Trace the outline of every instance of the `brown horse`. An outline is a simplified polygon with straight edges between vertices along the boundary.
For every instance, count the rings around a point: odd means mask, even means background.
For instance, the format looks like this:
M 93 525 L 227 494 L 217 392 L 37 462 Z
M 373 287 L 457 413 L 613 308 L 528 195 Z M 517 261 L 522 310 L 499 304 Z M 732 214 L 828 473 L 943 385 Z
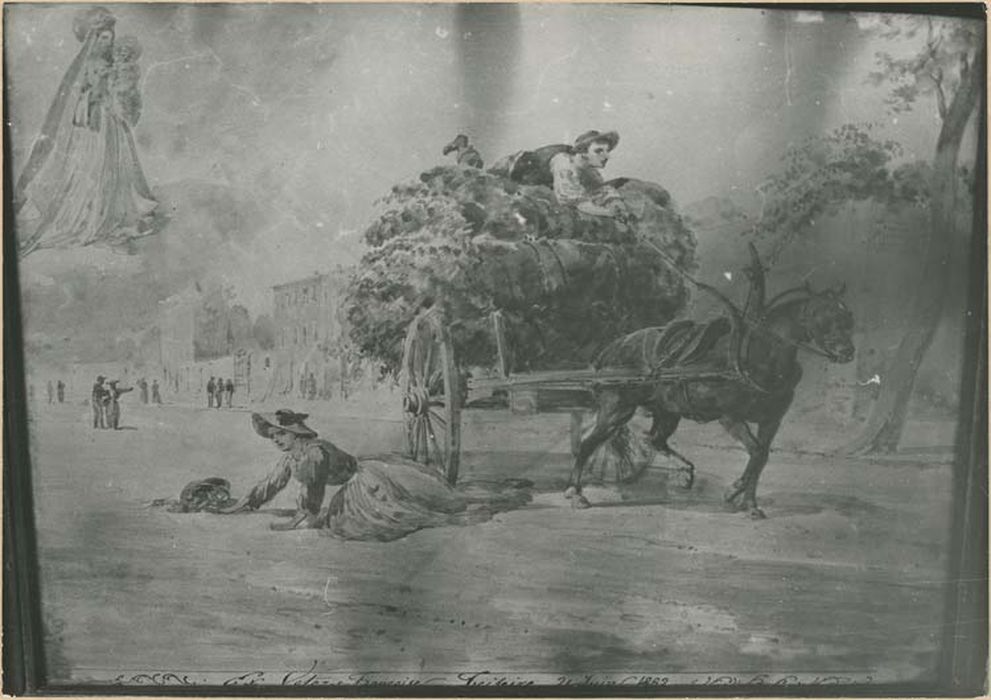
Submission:
M 590 505 L 582 494 L 582 474 L 590 455 L 630 420 L 639 406 L 647 410 L 654 420 L 648 436 L 653 448 L 684 463 L 689 488 L 694 477 L 694 464 L 670 448 L 667 442 L 683 417 L 702 423 L 717 420 L 750 454 L 745 470 L 726 495 L 726 500 L 757 518 L 765 517 L 755 501 L 757 484 L 776 433 L 791 404 L 803 372 L 797 358 L 800 349 L 808 350 L 841 364 L 854 357 L 853 316 L 841 299 L 842 290 L 813 291 L 806 286 L 781 293 L 752 319 L 737 318 L 735 324 L 724 319 L 705 325 L 684 321 L 664 327 L 639 330 L 612 343 L 601 352 L 596 367 L 639 369 L 644 378 L 628 384 L 600 385 L 596 391 L 596 424 L 580 442 L 566 494 L 576 508 Z M 756 434 L 749 424 L 756 423 Z

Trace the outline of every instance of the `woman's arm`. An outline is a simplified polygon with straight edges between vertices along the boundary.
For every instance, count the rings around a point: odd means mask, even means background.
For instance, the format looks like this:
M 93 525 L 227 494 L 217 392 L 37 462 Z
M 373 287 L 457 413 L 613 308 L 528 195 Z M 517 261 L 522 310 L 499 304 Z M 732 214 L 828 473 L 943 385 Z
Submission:
M 291 478 L 291 460 L 289 456 L 284 456 L 279 462 L 274 470 L 264 479 L 260 482 L 245 496 L 240 499 L 234 504 L 226 508 L 218 509 L 220 513 L 233 513 L 245 510 L 254 510 L 268 502 L 284 488 Z
M 300 528 L 319 528 L 318 518 L 323 502 L 329 475 L 329 465 L 327 455 L 317 445 L 311 445 L 303 453 L 297 466 L 296 475 L 301 482 L 301 486 L 297 500 L 297 513 L 289 522 L 275 523 L 270 526 L 272 530 L 288 530 Z

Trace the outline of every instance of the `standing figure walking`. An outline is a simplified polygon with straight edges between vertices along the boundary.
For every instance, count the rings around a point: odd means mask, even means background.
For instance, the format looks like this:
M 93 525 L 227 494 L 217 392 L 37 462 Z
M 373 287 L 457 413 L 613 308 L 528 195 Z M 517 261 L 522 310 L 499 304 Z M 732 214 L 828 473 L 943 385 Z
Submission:
M 102 429 L 106 428 L 106 417 L 104 404 L 108 391 L 104 385 L 105 377 L 101 375 L 98 375 L 91 391 L 91 404 L 93 412 L 93 429 L 99 428 Z
M 235 388 L 232 378 L 227 378 L 225 386 L 227 408 L 232 408 L 232 398 Z
M 65 395 L 65 384 L 60 378 L 57 382 L 56 391 L 57 389 L 57 399 L 60 404 L 64 403 Z
M 208 381 L 206 388 L 207 395 L 208 401 L 208 408 L 213 407 L 215 392 L 216 388 L 215 377 L 211 376 Z
M 151 388 L 151 400 L 157 405 L 161 406 L 163 402 L 161 397 L 159 385 L 157 379 L 153 380 Z
M 109 389 L 106 402 L 107 410 L 107 427 L 115 430 L 119 430 L 121 411 L 119 400 L 121 395 L 125 393 L 133 390 L 134 387 L 118 388 L 119 380 L 111 380 L 109 383 Z

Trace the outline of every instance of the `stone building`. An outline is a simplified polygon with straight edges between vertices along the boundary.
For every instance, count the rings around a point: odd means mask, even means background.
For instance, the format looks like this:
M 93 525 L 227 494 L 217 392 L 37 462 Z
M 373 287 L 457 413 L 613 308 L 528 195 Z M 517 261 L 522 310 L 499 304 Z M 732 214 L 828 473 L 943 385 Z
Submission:
M 275 358 L 270 377 L 266 397 L 279 395 L 302 399 L 329 398 L 335 393 L 340 380 L 341 346 L 343 335 L 339 312 L 347 280 L 343 269 L 339 268 L 331 272 L 320 273 L 272 287 L 275 327 Z

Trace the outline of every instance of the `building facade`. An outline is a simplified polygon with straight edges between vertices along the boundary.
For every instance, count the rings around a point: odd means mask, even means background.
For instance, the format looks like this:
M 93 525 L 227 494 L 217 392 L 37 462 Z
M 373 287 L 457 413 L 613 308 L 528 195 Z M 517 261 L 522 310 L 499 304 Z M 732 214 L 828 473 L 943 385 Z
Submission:
M 341 377 L 340 365 L 341 347 L 343 332 L 339 315 L 347 277 L 342 269 L 331 272 L 317 274 L 273 287 L 273 298 L 275 333 L 275 364 L 272 368 L 267 396 L 286 395 L 307 399 L 328 398 L 335 394 Z
M 323 273 L 272 287 L 276 332 L 276 346 L 282 350 L 304 350 L 317 345 L 336 342 L 341 334 L 338 311 L 343 290 L 343 278 L 337 274 Z

